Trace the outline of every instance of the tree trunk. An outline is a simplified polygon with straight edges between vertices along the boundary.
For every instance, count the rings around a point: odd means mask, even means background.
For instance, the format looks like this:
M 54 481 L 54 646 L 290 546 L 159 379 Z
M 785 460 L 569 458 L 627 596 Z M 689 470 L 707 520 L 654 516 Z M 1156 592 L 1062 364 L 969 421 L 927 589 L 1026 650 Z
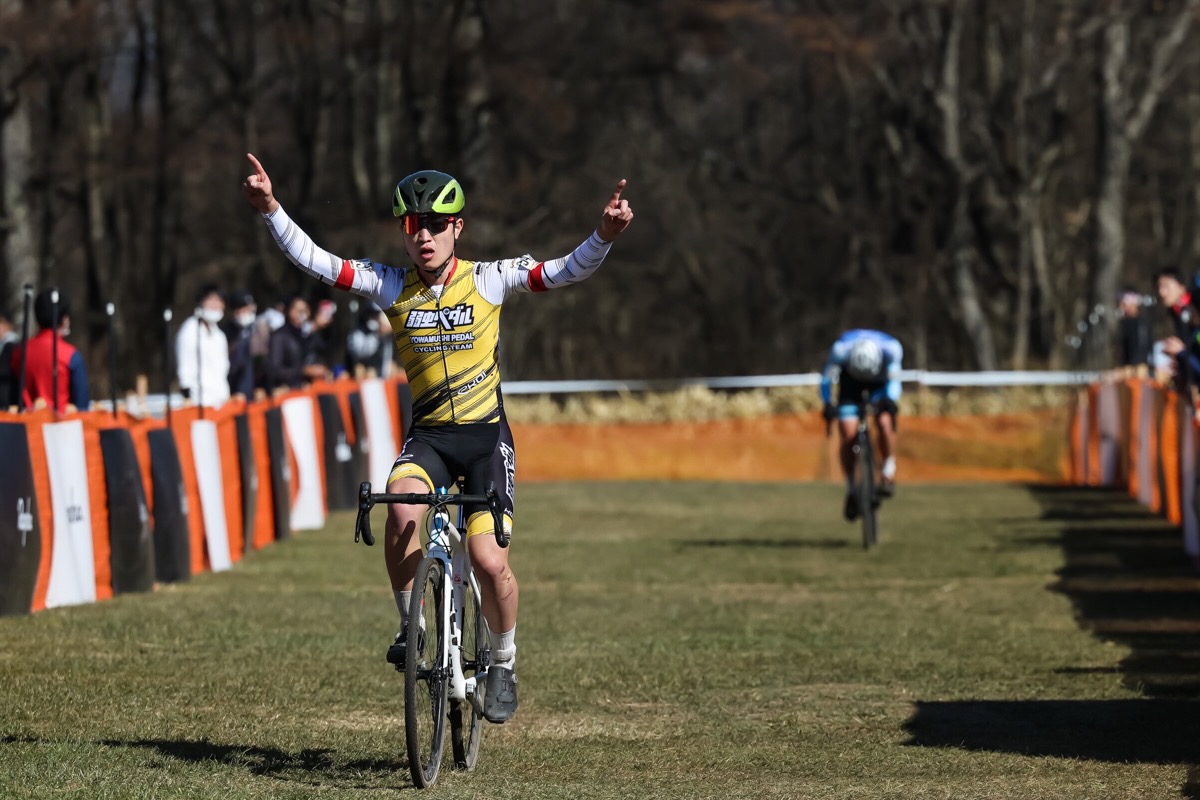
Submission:
M 29 107 L 29 101 L 21 100 L 15 103 L 10 114 L 0 119 L 0 173 L 3 177 L 3 193 L 0 199 L 0 232 L 4 245 L 3 254 L 8 276 L 4 290 L 5 308 L 20 308 L 25 284 L 36 284 L 37 272 L 35 249 L 35 237 L 28 186 L 34 158 Z
M 943 150 L 951 170 L 955 197 L 947 246 L 949 259 L 953 269 L 953 284 L 962 323 L 979 369 L 996 370 L 997 362 L 991 330 L 980 302 L 972 255 L 969 199 L 971 172 L 963 150 L 961 123 L 963 113 L 960 89 L 959 57 L 967 2 L 953 2 L 950 23 L 946 36 L 940 83 L 936 101 L 941 114 Z

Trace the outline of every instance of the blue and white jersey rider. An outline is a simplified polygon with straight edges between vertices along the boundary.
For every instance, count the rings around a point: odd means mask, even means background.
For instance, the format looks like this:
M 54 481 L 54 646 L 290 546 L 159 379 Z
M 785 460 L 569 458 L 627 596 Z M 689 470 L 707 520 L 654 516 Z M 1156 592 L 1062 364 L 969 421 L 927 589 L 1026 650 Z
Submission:
M 826 406 L 831 405 L 833 385 L 838 385 L 837 415 L 839 419 L 855 419 L 858 415 L 858 407 L 863 391 L 869 391 L 869 402 L 879 410 L 896 411 L 901 394 L 900 372 L 902 368 L 903 347 L 895 337 L 879 331 L 868 329 L 855 329 L 844 332 L 832 345 L 822 372 L 820 387 L 821 399 Z

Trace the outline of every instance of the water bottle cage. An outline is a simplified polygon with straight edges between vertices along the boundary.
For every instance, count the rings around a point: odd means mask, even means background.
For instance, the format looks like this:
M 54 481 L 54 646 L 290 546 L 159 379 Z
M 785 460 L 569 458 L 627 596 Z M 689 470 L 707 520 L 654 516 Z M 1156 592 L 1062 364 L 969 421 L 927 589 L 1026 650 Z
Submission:
M 448 515 L 444 509 L 440 508 L 433 512 L 430 523 L 429 534 L 429 542 L 430 546 L 437 546 L 448 550 L 447 532 L 447 528 L 449 521 Z

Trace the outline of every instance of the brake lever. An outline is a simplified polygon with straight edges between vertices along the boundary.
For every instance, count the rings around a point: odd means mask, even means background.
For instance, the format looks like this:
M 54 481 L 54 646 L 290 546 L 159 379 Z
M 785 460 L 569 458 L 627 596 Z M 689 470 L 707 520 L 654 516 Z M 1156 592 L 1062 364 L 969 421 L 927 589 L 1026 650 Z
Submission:
M 503 517 L 499 507 L 497 494 L 494 487 L 494 483 L 489 482 L 486 489 L 485 494 L 494 523 L 494 531 L 497 544 L 502 548 L 508 548 L 510 541 L 510 534 L 504 529 L 503 522 Z
M 355 544 L 361 540 L 368 546 L 373 546 L 375 542 L 370 526 L 370 512 L 374 504 L 371 494 L 371 485 L 369 481 L 365 481 L 360 484 L 359 493 L 359 506 L 355 528 Z

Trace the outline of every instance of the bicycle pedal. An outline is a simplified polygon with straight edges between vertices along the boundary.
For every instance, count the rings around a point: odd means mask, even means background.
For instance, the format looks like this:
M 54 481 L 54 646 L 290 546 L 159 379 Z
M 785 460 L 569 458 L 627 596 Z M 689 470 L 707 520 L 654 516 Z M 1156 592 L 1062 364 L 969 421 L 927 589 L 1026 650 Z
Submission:
M 486 690 L 483 681 L 477 678 L 475 689 L 471 696 L 470 701 L 475 714 L 481 717 L 483 716 L 484 700 Z M 486 672 L 481 675 L 486 677 Z

